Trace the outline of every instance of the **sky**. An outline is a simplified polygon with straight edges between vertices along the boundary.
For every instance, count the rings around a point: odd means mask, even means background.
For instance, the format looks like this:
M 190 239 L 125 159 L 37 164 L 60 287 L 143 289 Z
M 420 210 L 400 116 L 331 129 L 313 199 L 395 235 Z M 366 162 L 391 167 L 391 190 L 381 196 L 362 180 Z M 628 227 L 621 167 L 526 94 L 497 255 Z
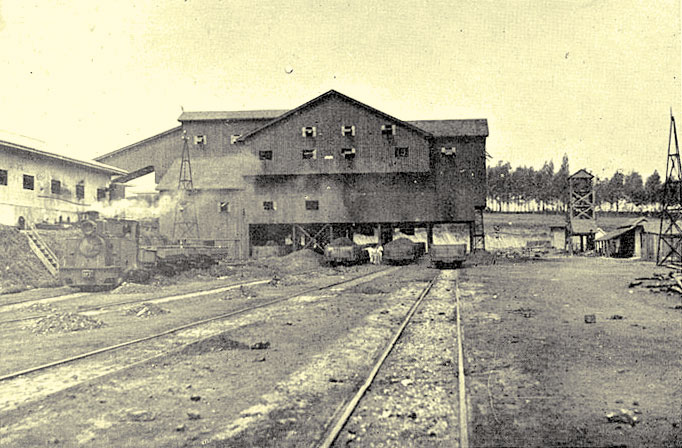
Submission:
M 572 172 L 584 167 L 599 177 L 610 176 L 615 170 L 665 173 L 671 110 L 682 122 L 680 1 L 588 0 L 479 1 L 290 0 L 286 1 L 220 0 L 108 1 L 86 0 L 0 0 L 0 138 L 81 159 L 90 159 L 175 127 L 182 110 L 292 109 L 332 89 L 403 120 L 487 118 L 490 134 L 487 143 L 490 165 L 502 161 L 539 168 L 550 159 L 558 169 L 563 154 L 568 154 Z

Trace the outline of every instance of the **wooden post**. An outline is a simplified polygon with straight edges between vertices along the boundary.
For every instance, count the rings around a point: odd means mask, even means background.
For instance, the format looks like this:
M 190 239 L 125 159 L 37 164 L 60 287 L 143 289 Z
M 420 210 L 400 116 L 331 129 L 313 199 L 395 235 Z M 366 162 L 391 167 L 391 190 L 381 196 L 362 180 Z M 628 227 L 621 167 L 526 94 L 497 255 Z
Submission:
M 428 223 L 426 224 L 427 238 L 427 252 L 429 252 L 431 247 L 433 244 L 433 225 L 432 223 Z
M 293 251 L 299 250 L 298 249 L 298 245 L 296 237 L 296 225 L 294 224 L 292 224 L 292 237 Z

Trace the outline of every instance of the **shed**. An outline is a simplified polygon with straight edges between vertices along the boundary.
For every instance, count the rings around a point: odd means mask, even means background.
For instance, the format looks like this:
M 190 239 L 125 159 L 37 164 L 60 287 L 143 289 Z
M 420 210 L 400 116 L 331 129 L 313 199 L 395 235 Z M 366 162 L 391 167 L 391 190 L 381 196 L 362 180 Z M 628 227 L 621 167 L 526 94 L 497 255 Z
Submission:
M 642 235 L 644 231 L 644 225 L 648 220 L 645 218 L 635 218 L 627 223 L 595 239 L 597 252 L 605 256 L 621 258 L 642 257 Z

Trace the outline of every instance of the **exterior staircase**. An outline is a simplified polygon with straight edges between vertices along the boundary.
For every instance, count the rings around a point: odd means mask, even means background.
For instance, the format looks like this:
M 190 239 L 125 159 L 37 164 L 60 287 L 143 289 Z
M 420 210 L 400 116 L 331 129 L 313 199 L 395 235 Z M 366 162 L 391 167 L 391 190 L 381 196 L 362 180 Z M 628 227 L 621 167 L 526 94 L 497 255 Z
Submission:
M 54 253 L 40 236 L 37 231 L 32 225 L 27 223 L 26 229 L 22 231 L 26 236 L 32 250 L 50 273 L 56 277 L 59 269 L 59 264 L 57 256 Z

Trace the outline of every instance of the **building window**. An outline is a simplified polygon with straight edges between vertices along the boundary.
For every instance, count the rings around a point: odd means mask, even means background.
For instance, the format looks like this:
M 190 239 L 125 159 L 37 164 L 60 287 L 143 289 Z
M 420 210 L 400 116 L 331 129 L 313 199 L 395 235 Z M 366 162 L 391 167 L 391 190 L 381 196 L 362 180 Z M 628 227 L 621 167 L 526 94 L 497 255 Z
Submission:
M 314 126 L 310 127 L 301 127 L 302 137 L 316 137 L 316 128 L 317 127 Z
M 382 135 L 391 136 L 396 134 L 396 125 L 388 124 L 386 124 L 381 126 L 381 131 Z
M 194 141 L 195 145 L 205 145 L 207 142 L 206 135 L 197 135 L 194 137 Z
M 219 203 L 219 207 L 220 213 L 229 213 L 230 211 L 230 206 L 229 202 L 224 201 Z
M 230 138 L 230 143 L 234 145 L 241 136 L 241 134 L 232 134 Z
M 52 180 L 51 183 L 51 192 L 52 194 L 59 195 L 61 192 L 61 182 L 58 180 Z
M 97 201 L 102 201 L 106 199 L 106 189 L 104 188 L 98 188 L 97 191 Z
M 34 190 L 34 176 L 24 174 L 23 177 L 23 188 L 27 190 Z
M 441 150 L 442 155 L 453 156 L 456 154 L 456 149 L 455 147 L 445 148 L 447 147 L 442 147 Z
M 341 131 L 342 135 L 345 136 L 355 136 L 355 126 L 342 126 Z
M 84 199 L 85 195 L 85 191 L 84 186 L 83 184 L 77 184 L 76 187 L 76 198 L 80 200 L 80 199 Z
M 302 159 L 316 159 L 316 150 L 314 149 L 306 149 L 302 150 Z
M 342 147 L 341 152 L 343 156 L 346 160 L 352 160 L 355 158 L 356 152 L 355 148 L 343 148 Z
M 396 147 L 395 150 L 395 157 L 398 158 L 405 158 L 409 156 L 409 148 L 407 147 Z
M 1 170 L 0 168 L 0 185 L 5 185 L 5 187 L 8 183 L 8 171 L 6 170 Z
M 319 210 L 319 202 L 316 200 L 306 200 L 305 204 L 306 208 L 306 210 Z
M 259 151 L 259 159 L 262 160 L 272 160 L 273 155 L 272 152 L 273 151 Z
M 276 205 L 274 201 L 264 201 L 263 204 L 263 209 L 267 211 L 272 211 L 276 210 Z

